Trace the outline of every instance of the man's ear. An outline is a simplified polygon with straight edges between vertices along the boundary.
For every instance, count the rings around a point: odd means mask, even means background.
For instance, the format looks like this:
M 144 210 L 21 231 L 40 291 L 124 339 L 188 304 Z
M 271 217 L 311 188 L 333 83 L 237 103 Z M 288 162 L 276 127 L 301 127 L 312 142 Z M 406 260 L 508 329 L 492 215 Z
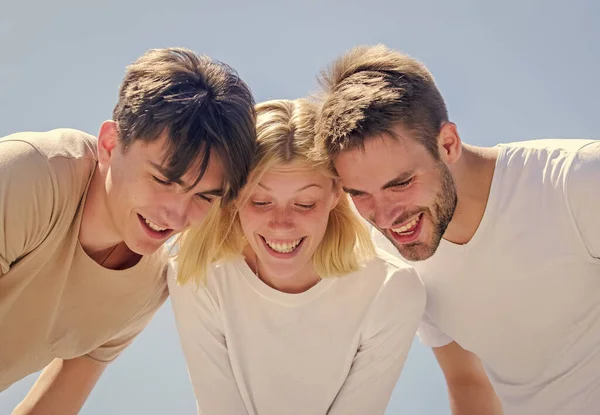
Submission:
M 113 153 L 117 149 L 118 139 L 118 131 L 116 121 L 108 120 L 102 123 L 98 136 L 97 150 L 99 162 L 103 164 L 109 164 Z
M 462 150 L 462 143 L 455 124 L 451 122 L 445 122 L 441 128 L 438 137 L 438 149 L 441 161 L 448 165 L 454 164 L 460 157 Z

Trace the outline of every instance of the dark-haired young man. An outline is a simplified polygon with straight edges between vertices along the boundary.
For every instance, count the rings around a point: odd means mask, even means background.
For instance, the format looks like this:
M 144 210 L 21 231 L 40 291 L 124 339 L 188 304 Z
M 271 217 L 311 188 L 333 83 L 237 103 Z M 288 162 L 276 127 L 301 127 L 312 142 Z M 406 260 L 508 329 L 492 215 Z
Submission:
M 334 163 L 345 190 L 350 194 L 358 211 L 378 230 L 373 237 L 388 250 L 409 260 L 421 276 L 427 291 L 427 303 L 419 334 L 423 343 L 432 347 L 447 380 L 453 413 L 463 415 L 504 414 L 509 415 L 598 414 L 600 403 L 600 140 L 540 140 L 483 148 L 462 144 L 455 125 L 449 121 L 445 103 L 428 70 L 420 62 L 382 46 L 356 48 L 337 60 L 323 78 L 324 92 L 322 113 L 317 129 L 321 149 Z
M 17 133 L 0 139 L 0 333 L 0 391 L 27 375 L 45 368 L 35 385 L 14 414 L 74 414 L 78 412 L 108 362 L 113 361 L 146 325 L 168 295 L 164 273 L 167 258 L 163 243 L 172 236 L 202 221 L 211 205 L 230 203 L 245 182 L 255 147 L 254 100 L 247 86 L 229 66 L 181 48 L 149 50 L 127 69 L 112 120 L 103 123 L 97 138 L 75 130 L 63 129 L 40 133 Z

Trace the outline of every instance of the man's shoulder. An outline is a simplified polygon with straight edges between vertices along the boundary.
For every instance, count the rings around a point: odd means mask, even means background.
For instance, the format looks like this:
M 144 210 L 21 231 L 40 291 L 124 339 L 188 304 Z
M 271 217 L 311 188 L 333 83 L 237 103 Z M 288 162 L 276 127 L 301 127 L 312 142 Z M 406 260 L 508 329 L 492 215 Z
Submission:
M 507 160 L 521 157 L 529 162 L 532 158 L 544 161 L 548 157 L 555 157 L 559 155 L 567 156 L 576 153 L 594 141 L 590 139 L 574 139 L 546 138 L 544 139 L 537 139 L 525 141 L 513 142 L 499 144 L 498 147 L 505 152 L 505 156 Z
M 96 161 L 96 138 L 93 136 L 81 131 L 73 129 L 61 128 L 43 132 L 22 132 L 16 133 L 0 138 L 0 143 L 8 145 L 8 143 L 23 143 L 29 146 L 37 152 L 42 159 L 49 161 L 55 158 L 70 158 L 75 159 L 88 158 Z
M 26 201 L 35 199 L 42 202 L 46 206 L 52 206 L 57 214 L 65 214 L 69 216 L 78 205 L 87 188 L 91 176 L 97 164 L 95 149 L 95 138 L 80 131 L 69 129 L 59 129 L 46 132 L 25 132 L 13 134 L 0 139 L 0 168 L 8 173 L 4 175 L 6 180 L 10 180 L 14 195 L 21 196 L 16 198 L 15 203 L 19 200 Z
M 497 192 L 501 189 L 508 190 L 501 193 L 511 199 L 516 195 L 524 199 L 539 200 L 553 194 L 560 198 L 564 191 L 564 184 L 569 174 L 572 162 L 580 151 L 595 141 L 586 139 L 540 139 L 534 140 L 503 144 L 499 145 L 500 153 L 497 160 L 492 189 Z M 518 182 L 520 186 L 513 186 Z

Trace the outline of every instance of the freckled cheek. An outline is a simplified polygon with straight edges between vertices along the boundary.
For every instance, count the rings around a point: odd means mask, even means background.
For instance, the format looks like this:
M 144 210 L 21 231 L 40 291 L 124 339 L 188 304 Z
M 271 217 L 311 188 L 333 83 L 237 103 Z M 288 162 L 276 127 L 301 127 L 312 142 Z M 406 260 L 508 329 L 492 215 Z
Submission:
M 316 211 L 305 214 L 296 221 L 297 226 L 302 229 L 304 229 L 314 235 L 320 235 L 324 233 L 328 225 L 329 219 L 329 211 L 323 210 L 321 211 Z
M 268 224 L 268 216 L 259 214 L 255 212 L 247 212 L 242 211 L 239 216 L 240 222 L 245 233 L 253 233 L 257 231 Z

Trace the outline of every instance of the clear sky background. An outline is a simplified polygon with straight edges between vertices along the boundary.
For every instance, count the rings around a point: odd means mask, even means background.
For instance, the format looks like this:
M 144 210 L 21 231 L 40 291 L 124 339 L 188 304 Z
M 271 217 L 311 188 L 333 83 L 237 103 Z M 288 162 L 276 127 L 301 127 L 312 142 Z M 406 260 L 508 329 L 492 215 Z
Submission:
M 466 143 L 484 145 L 546 137 L 600 138 L 598 129 L 600 86 L 600 3 L 593 0 L 413 1 L 395 0 L 297 1 L 230 0 L 214 1 L 193 0 L 20 1 L 0 0 L 0 136 L 23 130 L 41 131 L 59 127 L 73 127 L 95 134 L 103 120 L 110 118 L 125 67 L 150 47 L 184 46 L 231 64 L 250 85 L 258 101 L 277 98 L 296 98 L 317 90 L 316 74 L 336 56 L 354 45 L 384 43 L 422 60 L 432 71 L 448 105 L 450 115 Z M 195 403 L 176 333 L 169 301 L 146 329 L 115 363 L 109 366 L 81 413 L 85 415 L 126 414 L 195 414 Z M 391 401 L 388 414 L 449 414 L 444 381 L 430 351 L 416 341 Z M 29 376 L 0 395 L 0 414 L 8 414 L 31 386 L 36 376 Z

